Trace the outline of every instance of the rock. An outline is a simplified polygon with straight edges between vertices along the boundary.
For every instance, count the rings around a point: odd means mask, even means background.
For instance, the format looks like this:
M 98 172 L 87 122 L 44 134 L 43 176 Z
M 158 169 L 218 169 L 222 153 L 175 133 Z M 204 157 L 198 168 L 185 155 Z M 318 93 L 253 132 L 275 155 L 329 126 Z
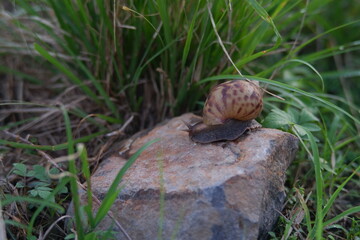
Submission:
M 198 239 L 220 240 L 249 239 L 264 239 L 271 230 L 279 215 L 285 196 L 284 190 L 285 172 L 297 152 L 298 141 L 296 137 L 288 133 L 273 129 L 260 128 L 246 134 L 235 141 L 209 144 L 198 144 L 191 141 L 187 135 L 185 123 L 197 118 L 194 114 L 185 114 L 153 129 L 144 136 L 136 139 L 132 144 L 128 152 L 128 156 L 132 155 L 144 144 L 153 139 L 158 138 L 162 139 L 148 147 L 127 171 L 122 181 L 123 189 L 111 209 L 115 216 L 133 240 L 152 239 L 157 239 L 160 233 L 163 239 L 179 239 L 183 240 Z M 102 200 L 116 175 L 127 159 L 117 154 L 103 161 L 96 173 L 92 177 L 92 190 L 97 197 Z M 126 239 L 119 229 L 117 229 L 110 218 L 106 218 L 99 227 L 105 229 L 113 226 L 114 230 L 119 232 L 118 239 Z M 164 206 L 160 207 L 162 192 L 163 188 Z

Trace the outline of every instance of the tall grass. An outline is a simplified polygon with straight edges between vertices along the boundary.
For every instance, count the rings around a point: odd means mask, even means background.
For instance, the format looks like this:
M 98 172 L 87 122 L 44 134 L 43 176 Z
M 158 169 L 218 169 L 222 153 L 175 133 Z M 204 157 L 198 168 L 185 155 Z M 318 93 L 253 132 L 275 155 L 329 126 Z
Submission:
M 357 222 L 348 218 L 342 225 L 356 224 L 347 231 L 331 228 L 331 224 L 359 211 L 359 207 L 354 205 L 359 196 L 356 192 L 350 197 L 345 192 L 359 184 L 354 179 L 358 171 L 359 125 L 360 84 L 356 84 L 360 74 L 358 70 L 360 45 L 359 18 L 360 7 L 355 0 L 346 1 L 316 0 L 309 1 L 291 0 L 258 1 L 254 0 L 238 1 L 183 1 L 179 0 L 135 1 L 66 0 L 62 1 L 55 0 L 11 1 L 14 9 L 1 11 L 0 28 L 7 29 L 0 38 L 0 51 L 3 57 L 19 55 L 34 59 L 54 75 L 61 75 L 63 84 L 77 86 L 90 102 L 100 107 L 96 116 L 110 125 L 122 123 L 130 111 L 134 113 L 143 126 L 149 126 L 167 117 L 201 109 L 206 93 L 216 82 L 227 79 L 242 78 L 259 81 L 269 90 L 285 100 L 270 96 L 265 99 L 264 113 L 261 119 L 265 126 L 280 128 L 295 134 L 301 139 L 302 146 L 297 158 L 290 170 L 287 187 L 290 197 L 282 218 L 272 236 L 276 238 L 334 238 L 337 233 L 347 237 L 356 236 Z M 83 143 L 102 135 L 109 130 L 101 126 L 100 130 L 74 139 L 71 119 L 84 118 L 93 113 L 71 108 L 62 108 L 67 142 L 50 145 L 30 144 L 9 139 L 0 139 L 0 144 L 16 149 L 30 149 L 44 151 L 56 151 L 67 149 L 71 156 L 77 143 Z M 0 72 L 13 76 L 28 84 L 45 85 L 50 81 L 40 74 L 33 75 L 4 64 L 0 68 Z M 110 195 L 98 216 L 91 216 L 88 208 L 92 230 L 101 221 L 115 195 Z M 1 130 L 12 131 L 31 119 L 6 120 Z M 86 229 L 81 229 L 80 209 L 75 218 L 79 239 L 86 236 Z M 75 207 L 79 209 L 76 182 L 73 178 L 70 182 Z M 304 212 L 305 218 L 298 223 L 291 209 L 300 208 Z M 340 207 L 336 199 L 349 197 L 347 208 Z M 78 173 L 74 163 L 70 161 L 69 170 L 74 174 Z M 14 102 L 5 101 L 1 106 L 12 107 Z M 43 202 L 42 207 L 57 207 Z M 82 170 L 88 180 L 91 173 Z M 89 120 L 90 124 L 99 125 L 96 121 Z M 336 205 L 341 211 L 331 210 Z M 91 195 L 88 191 L 88 195 L 91 205 Z M 9 203 L 2 201 L 3 206 Z

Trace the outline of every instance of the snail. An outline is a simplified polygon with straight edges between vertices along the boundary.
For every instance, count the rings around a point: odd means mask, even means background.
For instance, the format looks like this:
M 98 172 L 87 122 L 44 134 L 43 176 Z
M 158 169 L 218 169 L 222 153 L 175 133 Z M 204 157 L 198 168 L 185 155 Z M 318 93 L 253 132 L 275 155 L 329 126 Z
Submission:
M 208 143 L 225 140 L 234 140 L 238 138 L 248 130 L 260 127 L 262 126 L 254 120 L 261 113 L 263 105 L 263 101 L 262 99 L 263 93 L 260 87 L 254 83 L 242 80 L 234 80 L 222 83 L 214 87 L 210 92 L 203 108 L 203 121 L 191 126 L 188 125 L 189 130 L 188 130 L 190 139 L 199 143 Z

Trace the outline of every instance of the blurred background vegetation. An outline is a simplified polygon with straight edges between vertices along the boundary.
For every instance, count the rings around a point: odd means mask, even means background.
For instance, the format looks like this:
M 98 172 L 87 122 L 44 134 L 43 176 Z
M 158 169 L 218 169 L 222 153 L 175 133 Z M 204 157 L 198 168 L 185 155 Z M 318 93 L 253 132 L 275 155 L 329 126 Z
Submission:
M 360 50 L 360 5 L 356 0 L 340 1 L 332 0 L 210 1 L 161 0 L 145 1 L 57 0 L 10 0 L 1 2 L 0 23 L 0 137 L 2 194 L 31 195 L 31 191 L 38 189 L 30 182 L 39 182 L 47 159 L 36 151 L 44 151 L 52 157 L 65 155 L 70 143 L 86 143 L 92 168 L 110 150 L 113 143 L 127 136 L 105 137 L 106 133 L 116 130 L 129 119 L 134 117 L 124 133 L 131 134 L 154 125 L 167 118 L 191 111 L 201 114 L 201 109 L 209 89 L 221 80 L 243 78 L 260 81 L 261 86 L 286 100 L 266 94 L 264 111 L 259 120 L 264 126 L 279 128 L 293 133 L 302 139 L 301 150 L 289 170 L 287 186 L 288 198 L 280 220 L 271 236 L 275 239 L 302 239 L 322 236 L 332 239 L 355 239 L 360 237 L 359 210 L 359 158 Z M 47 229 L 61 214 L 50 210 L 37 218 L 35 228 L 24 230 L 34 209 L 24 207 L 16 210 L 14 201 L 5 209 L 6 230 L 11 240 L 26 235 L 38 236 L 41 229 Z M 52 201 L 66 207 L 72 195 L 63 190 Z M 69 141 L 64 110 L 69 114 L 69 124 L 74 140 Z M 52 192 L 59 183 L 48 179 L 45 192 Z M 27 171 L 36 171 L 38 175 L 27 175 Z M 15 183 L 30 178 L 20 186 Z M 34 197 L 47 198 L 36 194 L 32 192 Z M 324 211 L 319 212 L 319 202 Z M 60 237 L 66 234 L 58 230 Z

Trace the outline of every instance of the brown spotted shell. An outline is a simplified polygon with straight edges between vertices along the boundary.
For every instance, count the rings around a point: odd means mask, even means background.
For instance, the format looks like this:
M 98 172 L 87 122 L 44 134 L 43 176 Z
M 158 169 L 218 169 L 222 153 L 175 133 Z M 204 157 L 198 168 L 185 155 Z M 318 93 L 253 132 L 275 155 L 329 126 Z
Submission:
M 213 125 L 222 124 L 229 119 L 235 119 L 243 121 L 254 119 L 261 113 L 263 105 L 262 96 L 262 90 L 255 83 L 242 80 L 235 80 L 222 83 L 212 89 L 205 103 L 203 111 L 203 122 L 208 125 Z

